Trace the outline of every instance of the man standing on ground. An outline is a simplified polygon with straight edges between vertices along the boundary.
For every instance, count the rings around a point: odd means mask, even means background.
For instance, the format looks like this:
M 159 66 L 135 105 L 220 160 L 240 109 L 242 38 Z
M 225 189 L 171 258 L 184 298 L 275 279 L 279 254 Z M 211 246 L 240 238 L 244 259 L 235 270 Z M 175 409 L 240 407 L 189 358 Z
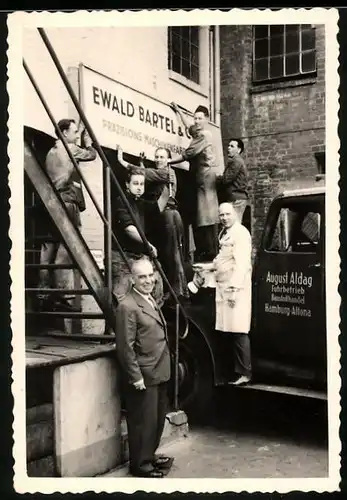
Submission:
M 116 313 L 116 334 L 117 354 L 121 368 L 125 399 L 130 461 L 130 474 L 139 477 L 159 478 L 164 476 L 162 469 L 170 469 L 174 458 L 154 455 L 159 445 L 164 427 L 167 408 L 167 384 L 170 378 L 170 355 L 168 343 L 166 321 L 151 294 L 154 287 L 154 274 L 153 265 L 146 257 L 132 263 L 132 277 L 133 285 L 129 294 L 119 303 Z
M 248 172 L 244 160 L 241 156 L 244 150 L 244 144 L 242 140 L 233 138 L 229 140 L 228 151 L 228 162 L 221 180 L 221 186 L 222 192 L 221 197 L 221 201 L 226 201 L 233 202 L 233 206 L 238 213 L 240 222 L 242 222 L 244 212 L 248 203 Z
M 252 290 L 251 273 L 252 269 L 251 258 L 252 245 L 250 232 L 239 222 L 238 215 L 233 203 L 226 202 L 221 204 L 219 208 L 220 220 L 223 228 L 219 236 L 219 252 L 213 262 L 215 272 L 216 292 L 216 312 L 215 329 L 223 333 L 226 342 L 233 349 L 234 357 L 234 371 L 237 377 L 233 384 L 238 385 L 248 383 L 251 379 L 251 358 L 249 334 L 251 323 L 251 296 Z M 197 272 L 193 281 L 188 284 L 190 291 L 196 294 L 203 283 L 202 277 Z
M 84 203 L 81 184 L 72 162 L 61 140 L 57 140 L 55 144 L 48 153 L 46 159 L 46 170 L 54 186 L 61 196 L 71 220 L 77 227 L 81 227 L 80 211 L 84 209 Z M 78 146 L 79 132 L 74 119 L 62 119 L 57 124 L 66 141 L 73 156 L 77 163 L 91 161 L 96 159 L 96 153 L 89 135 L 83 134 L 84 147 Z M 47 241 L 42 244 L 40 258 L 40 264 L 50 264 L 71 265 L 71 258 L 64 244 L 53 237 L 54 241 Z M 40 302 L 39 307 L 43 310 L 69 311 L 73 312 L 78 310 L 72 305 L 76 295 L 65 293 L 51 300 L 49 295 L 41 294 L 38 298 Z M 64 290 L 74 289 L 74 277 L 72 269 L 55 269 L 55 280 L 57 288 Z M 50 274 L 49 269 L 40 269 L 39 288 L 50 288 Z

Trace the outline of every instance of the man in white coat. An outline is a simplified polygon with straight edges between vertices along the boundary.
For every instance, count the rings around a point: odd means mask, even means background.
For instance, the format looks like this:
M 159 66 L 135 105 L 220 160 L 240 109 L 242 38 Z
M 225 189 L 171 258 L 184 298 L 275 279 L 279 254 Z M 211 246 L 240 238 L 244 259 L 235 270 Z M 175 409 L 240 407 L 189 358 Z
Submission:
M 251 278 L 252 270 L 251 255 L 252 251 L 251 236 L 248 230 L 240 223 L 237 211 L 231 202 L 221 203 L 219 210 L 219 217 L 223 228 L 219 235 L 219 251 L 213 262 L 216 290 L 216 317 L 215 326 L 216 330 L 229 334 L 234 348 L 234 370 L 237 377 L 233 384 L 238 385 L 248 383 L 251 379 L 251 358 L 249 332 L 251 323 L 251 303 L 252 287 Z M 193 281 L 187 285 L 191 293 L 197 293 L 205 280 L 200 273 L 196 272 Z

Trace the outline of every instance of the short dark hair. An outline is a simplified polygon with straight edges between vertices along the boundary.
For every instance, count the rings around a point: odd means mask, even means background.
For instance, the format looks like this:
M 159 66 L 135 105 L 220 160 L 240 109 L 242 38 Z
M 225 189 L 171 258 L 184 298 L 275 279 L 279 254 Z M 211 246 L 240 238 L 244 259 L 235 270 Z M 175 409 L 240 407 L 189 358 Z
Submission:
M 127 170 L 126 182 L 130 182 L 132 176 L 139 175 L 145 176 L 145 169 L 141 167 L 136 166 L 132 166 Z
M 229 141 L 229 145 L 231 141 L 233 141 L 237 142 L 238 148 L 240 149 L 240 153 L 243 153 L 244 149 L 244 144 L 242 140 L 238 138 L 230 138 Z
M 55 132 L 58 138 L 59 136 L 59 134 L 57 132 L 57 128 L 59 129 L 62 134 L 65 130 L 69 130 L 71 123 L 76 123 L 74 119 L 68 119 L 64 118 L 66 119 L 62 119 L 57 123 L 57 127 L 55 131 Z
M 196 108 L 196 109 L 194 113 L 201 112 L 207 117 L 209 117 L 209 112 L 207 108 L 207 107 L 200 105 Z
M 172 157 L 171 151 L 167 148 L 163 147 L 158 147 L 157 149 L 156 147 L 155 154 L 156 154 L 158 150 L 165 150 L 167 153 L 168 158 L 171 159 Z

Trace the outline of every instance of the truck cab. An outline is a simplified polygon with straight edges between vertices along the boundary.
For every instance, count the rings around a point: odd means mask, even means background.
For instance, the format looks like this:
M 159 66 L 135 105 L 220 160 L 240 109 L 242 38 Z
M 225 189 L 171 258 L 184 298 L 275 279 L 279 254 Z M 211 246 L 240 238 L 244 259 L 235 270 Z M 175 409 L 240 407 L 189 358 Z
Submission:
M 285 191 L 274 199 L 269 210 L 260 245 L 255 260 L 253 274 L 253 322 L 251 334 L 254 380 L 258 380 L 310 390 L 326 391 L 327 373 L 325 286 L 325 185 L 319 182 L 318 186 L 308 188 Z
M 234 390 L 250 389 L 289 394 L 325 400 L 327 396 L 327 368 L 325 282 L 325 189 L 324 178 L 317 179 L 315 183 L 306 188 L 286 190 L 274 198 L 270 206 L 253 266 L 252 293 L 252 324 L 250 332 L 253 374 L 251 383 Z M 207 285 L 187 308 L 190 319 L 189 335 L 180 343 L 180 359 L 181 405 L 189 413 L 201 412 L 208 404 L 213 392 L 210 388 L 228 385 L 231 379 L 230 353 L 225 351 L 222 339 L 214 328 L 215 306 L 215 295 L 213 287 Z

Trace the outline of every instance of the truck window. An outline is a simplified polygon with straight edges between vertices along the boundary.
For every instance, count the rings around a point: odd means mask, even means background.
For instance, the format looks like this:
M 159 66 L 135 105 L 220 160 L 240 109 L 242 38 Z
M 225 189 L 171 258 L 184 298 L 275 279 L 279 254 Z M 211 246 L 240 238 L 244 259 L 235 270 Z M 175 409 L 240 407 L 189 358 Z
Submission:
M 321 215 L 318 207 L 310 205 L 306 203 L 292 205 L 281 207 L 275 220 L 274 229 L 269 231 L 269 235 L 265 250 L 276 252 L 304 252 L 315 253 L 317 249 L 320 238 Z

